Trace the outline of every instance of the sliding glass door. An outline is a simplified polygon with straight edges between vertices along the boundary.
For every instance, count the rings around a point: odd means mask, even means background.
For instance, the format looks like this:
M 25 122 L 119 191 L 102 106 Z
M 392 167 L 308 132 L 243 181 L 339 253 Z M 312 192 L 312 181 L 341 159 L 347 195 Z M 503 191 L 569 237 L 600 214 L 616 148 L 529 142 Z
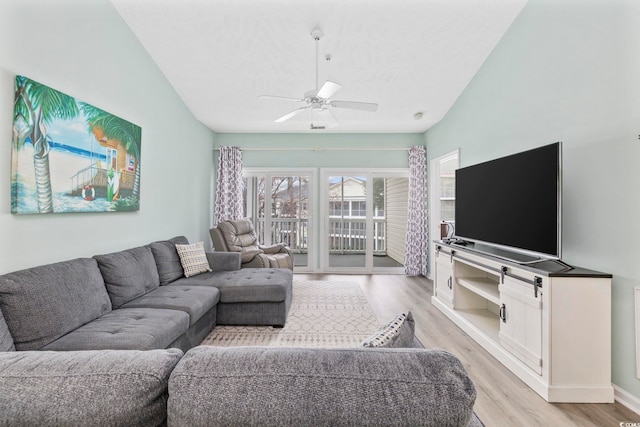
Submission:
M 244 208 L 246 217 L 251 218 L 257 231 L 260 242 L 266 245 L 281 242 L 287 244 L 294 252 L 294 272 L 355 273 L 404 273 L 404 266 L 408 192 L 408 169 L 373 170 L 367 169 L 320 169 L 320 180 L 317 179 L 316 169 L 287 169 L 267 170 L 247 169 L 243 171 L 245 182 Z M 315 189 L 319 181 L 319 197 Z M 315 217 L 322 219 L 314 222 Z
M 312 266 L 311 260 L 313 253 L 313 231 L 310 225 L 312 217 L 312 207 L 313 171 L 300 170 L 261 171 L 249 169 L 243 172 L 245 176 L 245 187 L 244 204 L 245 216 L 251 218 L 257 231 L 259 241 L 265 245 L 284 243 L 291 248 L 294 255 L 294 270 L 298 272 L 311 270 Z
M 404 257 L 406 226 L 406 212 L 408 192 L 408 174 L 406 170 L 393 170 L 381 171 L 361 170 L 356 173 L 350 168 L 350 174 L 345 174 L 346 170 L 338 169 L 329 169 L 321 171 L 321 215 L 323 219 L 320 233 L 323 243 L 321 251 L 321 271 L 326 272 L 343 272 L 366 273 L 375 272 L 400 273 L 404 271 Z
M 364 268 L 367 264 L 366 254 L 370 251 L 367 245 L 370 241 L 367 237 L 367 230 L 368 226 L 366 193 L 367 177 L 341 176 L 328 176 L 328 215 L 326 219 L 328 244 L 328 265 L 329 269 L 345 267 L 358 268 Z

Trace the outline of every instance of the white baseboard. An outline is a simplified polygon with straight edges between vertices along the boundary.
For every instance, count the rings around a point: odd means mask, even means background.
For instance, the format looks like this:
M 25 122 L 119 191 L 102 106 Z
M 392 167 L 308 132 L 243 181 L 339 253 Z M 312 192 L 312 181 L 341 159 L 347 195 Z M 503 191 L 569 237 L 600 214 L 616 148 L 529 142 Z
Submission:
M 615 401 L 621 404 L 640 415 L 640 398 L 633 395 L 625 390 L 614 384 L 613 383 L 614 393 L 614 397 Z

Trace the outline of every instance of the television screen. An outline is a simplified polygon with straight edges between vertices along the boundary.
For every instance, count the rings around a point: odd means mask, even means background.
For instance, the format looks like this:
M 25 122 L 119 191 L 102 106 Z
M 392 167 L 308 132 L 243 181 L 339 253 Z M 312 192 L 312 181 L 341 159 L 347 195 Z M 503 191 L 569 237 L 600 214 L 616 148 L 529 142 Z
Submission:
M 517 249 L 522 252 L 531 252 L 554 258 L 561 258 L 561 145 L 560 142 L 456 170 L 456 190 L 455 235 L 460 239 Z

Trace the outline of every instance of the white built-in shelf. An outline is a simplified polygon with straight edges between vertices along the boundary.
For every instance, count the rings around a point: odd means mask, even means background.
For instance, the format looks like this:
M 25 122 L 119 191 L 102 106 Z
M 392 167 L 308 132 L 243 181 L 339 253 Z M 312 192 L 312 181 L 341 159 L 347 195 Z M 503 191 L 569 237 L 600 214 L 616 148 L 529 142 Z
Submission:
M 484 277 L 458 277 L 457 280 L 459 285 L 464 287 L 490 301 L 499 306 L 500 298 L 498 287 L 498 282 L 490 278 Z
M 460 316 L 468 321 L 491 339 L 497 342 L 499 338 L 500 321 L 498 316 L 488 310 L 482 309 L 458 309 L 456 311 Z

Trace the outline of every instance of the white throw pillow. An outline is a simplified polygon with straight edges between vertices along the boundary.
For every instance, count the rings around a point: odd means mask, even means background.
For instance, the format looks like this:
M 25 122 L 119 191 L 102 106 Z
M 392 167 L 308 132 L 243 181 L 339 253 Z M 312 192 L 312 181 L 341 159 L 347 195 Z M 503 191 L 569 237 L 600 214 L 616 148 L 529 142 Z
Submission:
M 415 327 L 415 323 L 411 312 L 409 311 L 406 313 L 402 313 L 396 316 L 373 335 L 363 342 L 363 347 L 383 347 L 404 348 L 411 347 L 414 339 Z
M 205 272 L 212 272 L 204 250 L 204 242 L 198 242 L 191 244 L 176 244 L 175 246 L 180 259 L 181 264 L 183 268 L 185 277 L 193 276 Z

